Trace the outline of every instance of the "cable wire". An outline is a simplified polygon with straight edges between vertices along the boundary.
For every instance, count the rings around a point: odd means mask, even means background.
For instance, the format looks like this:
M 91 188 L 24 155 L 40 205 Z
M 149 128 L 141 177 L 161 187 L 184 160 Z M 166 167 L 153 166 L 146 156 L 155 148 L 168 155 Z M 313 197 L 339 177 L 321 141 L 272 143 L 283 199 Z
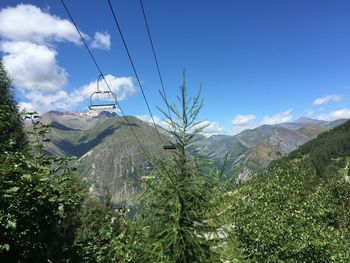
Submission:
M 75 22 L 64 1 L 65 0 L 61 0 L 61 2 L 68 15 L 69 16 L 71 21 L 75 27 L 78 33 L 88 52 L 96 67 L 100 73 L 106 85 L 110 91 L 114 94 L 105 78 L 104 73 L 103 75 L 102 71 L 93 55 L 85 40 Z M 137 135 L 133 129 L 131 124 L 127 118 L 123 110 L 118 102 L 117 96 L 115 94 L 114 96 L 116 104 L 119 108 L 124 118 L 128 124 L 128 126 L 132 132 L 145 156 L 148 161 L 152 161 L 151 162 L 153 166 L 153 161 L 149 154 L 145 149 L 141 143 Z M 165 165 L 162 160 L 159 160 L 158 159 L 159 163 L 166 173 L 166 174 L 171 182 L 174 183 L 172 177 L 172 173 L 171 169 L 170 172 Z M 167 157 L 167 153 L 164 149 L 166 155 Z M 160 135 L 157 129 L 159 137 Z
M 113 93 L 107 81 L 106 80 L 104 75 L 101 69 L 93 55 L 84 38 L 76 24 L 64 1 L 65 0 L 61 0 L 61 2 L 69 17 L 71 21 L 75 27 L 79 35 L 81 40 L 84 44 L 88 52 L 96 67 L 103 79 L 108 89 Z M 149 155 L 141 143 L 137 135 L 133 129 L 130 122 L 129 121 L 124 112 L 118 101 L 116 94 L 114 97 L 116 104 L 120 110 L 123 116 L 136 139 L 141 148 L 141 149 L 147 157 L 147 158 L 152 159 L 148 157 Z
M 153 56 L 156 66 L 158 74 L 159 79 L 161 84 L 163 95 L 164 93 L 164 98 L 167 102 L 167 98 L 163 80 L 160 69 L 154 46 L 150 31 L 149 25 L 147 19 L 144 8 L 142 0 L 139 0 L 142 12 L 146 27 L 148 35 L 148 36 L 152 50 Z M 170 111 L 168 103 L 166 103 L 166 104 L 168 111 L 169 116 L 171 119 L 171 111 Z
M 121 38 L 128 57 L 138 83 L 140 88 L 147 107 L 148 111 L 150 115 L 154 126 L 158 135 L 160 141 L 163 146 L 163 141 L 160 134 L 156 124 L 154 120 L 153 114 L 150 108 L 149 104 L 139 77 L 137 73 L 136 68 L 132 59 L 130 52 L 128 48 L 124 37 L 120 26 L 115 12 L 110 0 L 108 0 L 108 3 L 114 19 L 116 25 Z M 165 152 L 167 156 L 167 152 L 165 150 Z

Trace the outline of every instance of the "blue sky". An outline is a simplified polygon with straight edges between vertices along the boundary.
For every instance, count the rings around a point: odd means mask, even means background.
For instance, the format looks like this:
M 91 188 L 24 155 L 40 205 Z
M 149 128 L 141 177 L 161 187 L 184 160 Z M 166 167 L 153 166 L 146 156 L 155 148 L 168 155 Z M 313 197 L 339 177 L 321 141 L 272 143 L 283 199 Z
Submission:
M 330 120 L 345 117 L 350 118 L 350 8 L 350 1 L 251 1 L 167 1 L 143 0 L 151 30 L 168 97 L 174 100 L 181 82 L 184 67 L 189 94 L 195 94 L 202 82 L 202 93 L 205 103 L 201 116 L 211 124 L 207 133 L 233 133 L 265 123 L 270 124 L 294 120 L 301 116 Z M 49 110 L 86 110 L 88 93 L 93 90 L 98 72 L 76 34 L 60 1 L 5 1 L 0 3 L 0 48 L 6 67 L 14 81 L 17 96 L 22 106 L 42 112 Z M 120 102 L 126 114 L 141 116 L 146 120 L 148 113 L 106 1 L 65 1 L 102 69 L 120 98 Z M 153 112 L 161 117 L 155 106 L 164 106 L 158 93 L 160 86 L 140 7 L 139 0 L 113 0 L 113 4 Z

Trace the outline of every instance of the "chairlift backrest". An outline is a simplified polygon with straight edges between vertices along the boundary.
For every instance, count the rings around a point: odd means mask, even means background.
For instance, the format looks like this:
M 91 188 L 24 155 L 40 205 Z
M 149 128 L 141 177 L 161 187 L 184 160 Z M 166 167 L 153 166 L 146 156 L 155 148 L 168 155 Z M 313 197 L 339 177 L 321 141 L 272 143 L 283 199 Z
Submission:
M 99 81 L 101 80 L 102 76 L 103 75 L 99 75 L 98 77 L 97 84 L 97 91 L 93 92 L 90 96 L 90 105 L 87 107 L 91 110 L 103 110 L 116 109 L 116 102 L 117 102 L 115 93 L 114 92 L 110 90 L 102 91 L 99 89 Z M 107 95 L 107 96 L 101 99 L 99 95 Z M 112 103 L 105 101 L 113 101 Z

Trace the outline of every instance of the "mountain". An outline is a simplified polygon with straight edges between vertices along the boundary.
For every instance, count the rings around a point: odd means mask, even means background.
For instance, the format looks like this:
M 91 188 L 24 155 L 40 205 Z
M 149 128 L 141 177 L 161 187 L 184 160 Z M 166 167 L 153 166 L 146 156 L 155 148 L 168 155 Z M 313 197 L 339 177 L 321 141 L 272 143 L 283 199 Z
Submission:
M 328 171 L 327 169 L 332 165 L 334 166 L 337 160 L 338 159 L 346 158 L 350 158 L 350 120 L 328 131 L 323 133 L 316 138 L 303 145 L 294 151 L 289 154 L 288 159 L 293 159 L 300 158 L 303 156 L 307 156 L 310 160 L 312 164 L 318 172 L 321 175 Z M 336 165 L 341 167 L 341 163 L 344 163 L 342 161 Z
M 143 152 L 135 137 L 132 133 L 129 126 L 131 126 L 139 139 L 143 147 L 148 153 L 150 157 L 160 159 L 164 153 L 157 134 L 152 126 L 132 116 L 127 116 L 129 123 L 125 121 L 124 117 L 120 117 L 116 115 L 103 112 L 97 115 L 86 113 L 82 114 L 78 113 L 66 113 L 50 112 L 42 116 L 43 123 L 51 123 L 52 129 L 48 137 L 51 141 L 46 144 L 48 154 L 55 154 L 67 156 L 72 155 L 78 158 L 77 164 L 78 172 L 86 183 L 90 186 L 90 191 L 96 195 L 102 197 L 108 189 L 112 196 L 112 200 L 116 202 L 124 200 L 130 200 L 138 188 L 137 179 L 141 171 L 145 170 L 149 165 Z
M 347 120 L 343 119 L 332 121 L 323 121 L 306 118 L 302 118 L 293 123 L 286 123 L 274 125 L 263 125 L 251 130 L 246 130 L 236 135 L 214 143 L 209 146 L 210 157 L 215 159 L 218 162 L 223 159 L 225 154 L 228 154 L 228 167 L 233 167 L 233 176 L 237 176 L 242 179 L 247 179 L 252 171 L 260 171 L 266 168 L 271 161 L 279 158 L 291 152 L 315 137 L 324 132 L 345 122 Z
M 103 122 L 104 120 L 112 118 L 117 116 L 116 113 L 112 113 L 105 111 L 99 113 L 91 111 L 79 112 L 67 112 L 51 111 L 42 115 L 41 118 L 43 123 L 51 123 L 55 122 L 55 123 L 64 125 L 68 128 L 82 130 L 86 130 L 95 126 Z
M 42 115 L 42 122 L 52 124 L 52 130 L 49 136 L 50 140 L 47 144 L 47 153 L 67 156 L 72 155 L 78 158 L 77 164 L 78 172 L 90 186 L 90 191 L 99 196 L 103 195 L 108 187 L 114 201 L 130 200 L 137 191 L 139 186 L 138 177 L 150 164 L 146 161 L 145 155 L 129 127 L 131 125 L 144 148 L 154 157 L 158 159 L 165 157 L 157 134 L 153 126 L 134 117 L 128 115 L 129 125 L 124 118 L 109 112 L 60 112 L 52 111 Z M 251 130 L 246 130 L 234 136 L 226 135 L 215 135 L 208 137 L 200 134 L 196 136 L 196 142 L 189 148 L 193 155 L 199 152 L 212 160 L 219 167 L 227 154 L 228 155 L 226 170 L 232 176 L 238 176 L 242 179 L 248 179 L 252 171 L 265 169 L 271 161 L 279 158 L 291 152 L 318 135 L 345 121 L 341 120 L 330 122 L 302 118 L 293 123 L 289 123 L 274 125 L 263 125 Z M 168 140 L 162 133 L 163 141 Z

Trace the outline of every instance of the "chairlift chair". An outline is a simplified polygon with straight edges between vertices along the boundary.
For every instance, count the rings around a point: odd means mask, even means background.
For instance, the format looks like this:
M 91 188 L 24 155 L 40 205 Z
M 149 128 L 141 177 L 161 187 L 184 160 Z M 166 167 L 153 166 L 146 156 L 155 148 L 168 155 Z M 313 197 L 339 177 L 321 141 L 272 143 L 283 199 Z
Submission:
M 163 145 L 163 149 L 166 150 L 176 150 L 176 145 Z
M 110 90 L 101 91 L 99 88 L 99 83 L 102 77 L 102 75 L 98 75 L 97 86 L 97 91 L 94 91 L 90 96 L 90 105 L 87 107 L 91 110 L 109 110 L 116 109 L 116 96 L 114 92 Z M 113 103 L 108 103 L 105 101 L 113 101 Z M 101 94 L 103 98 L 101 99 Z

